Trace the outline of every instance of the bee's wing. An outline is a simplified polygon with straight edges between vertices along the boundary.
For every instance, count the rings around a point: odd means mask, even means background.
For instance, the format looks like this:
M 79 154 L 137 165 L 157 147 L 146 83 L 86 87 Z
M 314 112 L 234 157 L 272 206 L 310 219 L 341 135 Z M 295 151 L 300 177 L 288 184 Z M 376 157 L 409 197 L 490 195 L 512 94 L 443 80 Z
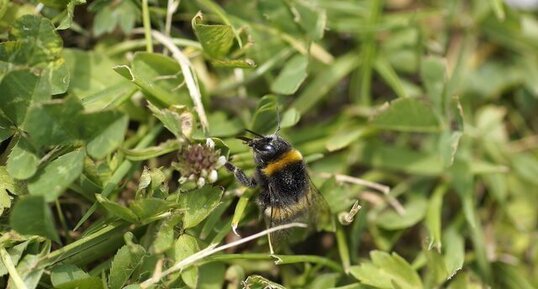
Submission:
M 331 212 L 329 205 L 326 200 L 321 193 L 314 184 L 308 174 L 308 179 L 310 184 L 309 189 L 307 196 L 309 204 L 308 213 L 308 218 L 313 224 L 315 228 L 319 231 L 323 230 L 330 231 L 335 231 L 335 224 Z

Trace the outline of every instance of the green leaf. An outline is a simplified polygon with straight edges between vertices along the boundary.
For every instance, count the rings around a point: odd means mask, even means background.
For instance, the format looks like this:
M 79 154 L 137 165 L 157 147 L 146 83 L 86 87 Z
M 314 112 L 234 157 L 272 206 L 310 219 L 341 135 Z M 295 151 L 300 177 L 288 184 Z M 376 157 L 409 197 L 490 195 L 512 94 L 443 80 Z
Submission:
M 152 112 L 154 116 L 158 118 L 169 131 L 175 135 L 177 139 L 182 139 L 185 137 L 190 137 L 193 127 L 193 116 L 191 112 L 184 106 L 180 105 L 173 105 L 168 108 L 164 109 L 160 109 L 152 104 L 148 102 L 148 107 Z
M 34 148 L 31 145 L 25 137 L 21 137 L 9 155 L 7 162 L 7 170 L 12 177 L 16 179 L 24 180 L 29 178 L 33 176 L 36 172 L 38 168 L 39 163 L 39 159 Z
M 76 121 L 80 119 L 80 114 L 82 110 L 82 106 L 75 98 L 68 98 L 62 101 L 53 101 L 46 103 L 38 104 L 31 107 L 25 120 L 24 127 L 30 136 L 33 144 L 39 147 L 70 144 L 80 138 L 79 126 L 84 125 Z
M 2 94 L 3 102 L 2 106 L 0 108 L 11 122 L 16 125 L 19 126 L 24 122 L 30 103 L 43 101 L 50 98 L 50 92 L 45 82 L 28 70 L 15 70 L 17 71 L 12 71 L 5 75 L 0 84 L 0 93 Z
M 420 289 L 424 287 L 419 276 L 406 261 L 396 253 L 389 254 L 381 251 L 370 251 L 371 262 L 365 262 L 358 266 L 352 266 L 350 269 L 350 274 L 366 285 L 369 285 L 378 288 L 385 288 L 390 289 L 394 288 L 409 289 Z
M 10 214 L 10 226 L 19 233 L 27 235 L 37 235 L 45 237 L 54 241 L 59 242 L 59 238 L 54 226 L 54 219 L 43 197 L 41 196 L 28 196 L 18 200 Z
M 278 98 L 274 95 L 265 95 L 260 101 L 253 117 L 251 128 L 252 131 L 262 134 L 266 134 L 271 133 L 277 128 L 278 123 Z
M 146 253 L 145 248 L 137 244 L 127 244 L 120 248 L 114 257 L 110 270 L 109 281 L 110 289 L 121 289 L 126 283 L 133 272 L 142 264 L 143 258 Z
M 285 287 L 281 285 L 271 281 L 261 276 L 257 275 L 251 275 L 244 281 L 243 282 L 243 288 L 246 289 L 246 288 L 251 289 L 286 289 Z
M 31 195 L 39 196 L 43 196 L 47 202 L 53 201 L 60 196 L 67 187 L 75 180 L 79 177 L 83 169 L 85 154 L 85 150 L 77 150 L 63 155 L 52 161 L 32 178 L 29 182 L 28 189 Z
M 98 277 L 92 277 L 88 276 L 88 277 L 82 279 L 74 280 L 69 282 L 63 283 L 55 287 L 55 289 L 100 289 L 104 288 L 103 285 L 103 281 Z
M 114 108 L 126 100 L 136 91 L 136 86 L 130 81 L 117 74 L 113 68 L 117 63 L 109 58 L 103 53 L 99 53 L 91 51 L 85 51 L 74 49 L 64 49 L 63 53 L 69 73 L 71 77 L 69 85 L 69 92 L 81 100 L 86 110 L 91 111 L 99 111 L 108 108 Z
M 393 101 L 389 104 L 386 104 L 374 117 L 371 121 L 372 125 L 379 128 L 393 130 L 409 132 L 436 132 L 440 130 L 440 124 L 434 112 L 421 100 L 417 98 L 402 98 Z
M 184 229 L 194 227 L 204 220 L 219 204 L 224 191 L 220 187 L 205 186 L 199 189 L 183 193 L 181 197 L 181 202 L 182 206 L 185 210 L 183 222 Z
M 62 38 L 58 35 L 53 25 L 49 19 L 40 16 L 32 15 L 24 15 L 16 20 L 10 31 L 9 37 L 10 41 L 0 44 L 0 61 L 10 62 L 16 64 L 33 66 L 40 64 L 53 62 L 60 59 L 63 46 Z
M 430 198 L 426 214 L 425 224 L 428 230 L 429 236 L 429 240 L 428 251 L 433 247 L 437 248 L 437 250 L 440 250 L 442 245 L 441 237 L 442 221 L 442 211 L 443 197 L 447 189 L 445 185 L 439 185 L 435 190 L 431 198 Z
M 160 254 L 171 248 L 173 244 L 174 238 L 174 228 L 181 220 L 181 215 L 177 214 L 173 214 L 173 215 L 163 220 L 159 223 L 156 235 L 154 240 L 151 246 L 151 254 Z
M 104 1 L 98 1 L 90 3 L 89 10 L 96 13 L 93 26 L 93 33 L 95 36 L 99 36 L 105 33 L 111 33 L 118 27 L 127 34 L 131 31 L 134 26 L 136 21 L 141 15 L 139 7 L 133 1 L 121 1 L 120 3 L 116 3 Z
M 209 123 L 211 124 L 209 131 L 211 136 L 216 137 L 234 136 L 241 132 L 243 128 L 241 121 L 237 118 L 228 119 L 225 113 L 221 111 L 216 111 L 218 112 L 213 113 L 208 116 Z
M 462 269 L 465 259 L 465 245 L 464 240 L 460 233 L 454 228 L 450 228 L 443 233 L 444 254 L 444 260 L 448 274 L 448 279 L 452 278 L 458 271 Z
M 333 288 L 341 277 L 341 273 L 322 273 L 324 274 L 319 274 L 312 280 L 308 286 L 308 288 L 315 289 L 322 289 Z
M 151 102 L 160 106 L 169 106 L 173 104 L 181 104 L 190 103 L 190 98 L 185 87 L 184 78 L 179 65 L 176 61 L 169 57 L 157 53 L 137 52 L 133 57 L 131 69 L 127 66 L 115 66 L 114 70 L 141 88 L 145 96 Z
M 328 151 L 334 151 L 342 149 L 348 146 L 365 134 L 366 131 L 363 129 L 354 129 L 346 127 L 346 128 L 341 130 L 337 132 L 333 135 L 327 140 L 326 147 Z
M 308 57 L 300 54 L 298 54 L 289 60 L 284 67 L 278 76 L 271 85 L 271 90 L 275 93 L 279 94 L 288 95 L 295 93 L 306 78 L 307 76 Z
M 54 287 L 57 287 L 62 284 L 72 281 L 82 279 L 89 277 L 89 275 L 78 267 L 74 265 L 70 264 L 61 264 L 53 267 L 51 274 L 51 282 Z
M 443 107 L 445 100 L 444 92 L 445 86 L 446 81 L 447 81 L 445 60 L 438 57 L 428 57 L 421 61 L 421 71 L 420 71 L 422 80 L 426 89 L 426 93 L 433 103 L 436 110 L 439 114 L 444 111 Z
M 424 218 L 426 213 L 427 205 L 427 201 L 423 198 L 416 198 L 410 201 L 409 201 L 405 208 L 405 213 L 401 215 L 397 213 L 393 210 L 388 210 L 383 213 L 379 215 L 376 222 L 378 226 L 388 230 L 397 230 L 404 229 L 410 227 L 414 225 Z
M 76 5 L 85 4 L 87 0 L 68 0 L 67 6 L 65 8 L 66 15 L 65 16 L 61 21 L 57 28 L 58 30 L 62 30 L 70 28 L 72 24 L 73 20 L 75 7 Z M 53 0 L 51 1 L 56 1 L 65 2 L 65 0 Z M 46 0 L 49 1 L 51 0 Z M 130 1 L 125 1 L 128 2 Z
M 199 13 L 192 19 L 192 27 L 205 53 L 211 58 L 222 59 L 227 55 L 234 43 L 234 35 L 232 27 L 229 25 L 214 25 L 202 24 L 203 18 L 203 14 Z
M 427 259 L 427 274 L 425 279 L 425 283 L 427 284 L 426 288 L 435 288 L 439 286 L 445 282 L 449 276 L 445 263 L 441 254 L 436 251 L 430 250 L 426 250 L 425 252 Z
M 176 262 L 178 262 L 192 255 L 200 250 L 197 240 L 193 237 L 186 234 L 181 234 L 174 244 L 174 255 L 173 257 Z M 197 288 L 199 273 L 197 267 L 191 267 L 181 272 L 182 279 L 189 288 Z
M 89 155 L 94 158 L 100 159 L 111 153 L 121 145 L 123 141 L 126 132 L 129 119 L 127 115 L 116 111 L 102 111 L 83 115 L 81 120 L 85 130 L 84 137 L 88 141 L 86 149 Z
M 210 59 L 212 64 L 217 67 L 242 68 L 252 68 L 256 66 L 252 60 L 248 59 L 230 59 L 227 57 L 231 49 L 234 45 L 234 38 L 236 37 L 232 26 L 227 24 L 222 25 L 220 24 L 203 24 L 203 14 L 200 12 L 194 16 L 191 22 L 193 30 L 201 45 L 205 55 Z
M 158 215 L 169 209 L 169 205 L 167 201 L 161 199 L 155 198 L 146 198 L 142 199 L 135 200 L 132 204 L 131 202 L 130 208 L 135 215 L 137 216 L 140 221 L 144 221 L 151 217 Z
M 129 208 L 127 208 L 115 202 L 109 200 L 105 197 L 100 194 L 95 194 L 96 198 L 99 203 L 112 215 L 131 223 L 138 223 L 139 220 L 137 215 Z

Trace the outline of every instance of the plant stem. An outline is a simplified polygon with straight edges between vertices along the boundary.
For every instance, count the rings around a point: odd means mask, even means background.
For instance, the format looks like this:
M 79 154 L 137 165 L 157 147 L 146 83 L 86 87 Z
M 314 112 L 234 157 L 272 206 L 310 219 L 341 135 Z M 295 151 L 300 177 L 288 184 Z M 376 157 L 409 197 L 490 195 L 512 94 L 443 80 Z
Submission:
M 147 52 L 153 53 L 153 47 L 151 33 L 151 24 L 149 11 L 148 4 L 148 0 L 142 0 L 143 23 L 145 34 L 146 48 Z

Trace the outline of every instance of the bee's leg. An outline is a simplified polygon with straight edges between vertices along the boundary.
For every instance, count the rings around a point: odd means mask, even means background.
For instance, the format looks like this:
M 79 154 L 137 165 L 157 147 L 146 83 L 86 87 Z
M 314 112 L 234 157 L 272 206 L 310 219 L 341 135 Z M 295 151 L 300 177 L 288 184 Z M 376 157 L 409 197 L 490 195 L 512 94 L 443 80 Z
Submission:
M 253 188 L 257 186 L 257 183 L 255 179 L 251 177 L 249 177 L 240 169 L 235 166 L 231 163 L 230 162 L 226 162 L 224 166 L 229 171 L 234 174 L 235 178 L 243 185 L 248 187 Z

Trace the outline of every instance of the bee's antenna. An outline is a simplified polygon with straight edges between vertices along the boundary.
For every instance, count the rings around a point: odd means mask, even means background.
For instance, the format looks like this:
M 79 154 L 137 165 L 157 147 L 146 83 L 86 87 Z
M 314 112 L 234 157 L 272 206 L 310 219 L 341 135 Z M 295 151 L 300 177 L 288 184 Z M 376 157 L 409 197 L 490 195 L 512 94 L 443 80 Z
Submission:
M 264 136 L 251 130 L 247 129 L 245 129 L 245 131 L 250 133 L 256 136 L 263 138 Z
M 274 134 L 276 135 L 280 130 L 281 129 L 280 124 L 280 111 L 278 105 L 278 103 L 276 107 L 277 119 L 277 126 L 276 130 Z

